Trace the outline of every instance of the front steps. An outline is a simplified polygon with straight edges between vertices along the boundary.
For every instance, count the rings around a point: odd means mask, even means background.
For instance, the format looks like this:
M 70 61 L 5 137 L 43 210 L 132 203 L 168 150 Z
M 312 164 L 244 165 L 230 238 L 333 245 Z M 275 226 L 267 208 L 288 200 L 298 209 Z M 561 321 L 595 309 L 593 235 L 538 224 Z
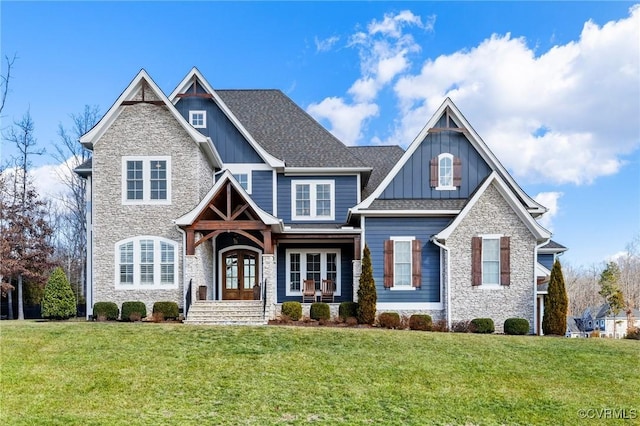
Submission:
M 263 301 L 253 301 L 231 300 L 229 301 L 196 301 L 190 307 L 184 324 L 211 325 L 263 325 L 267 324 L 267 319 L 263 314 Z

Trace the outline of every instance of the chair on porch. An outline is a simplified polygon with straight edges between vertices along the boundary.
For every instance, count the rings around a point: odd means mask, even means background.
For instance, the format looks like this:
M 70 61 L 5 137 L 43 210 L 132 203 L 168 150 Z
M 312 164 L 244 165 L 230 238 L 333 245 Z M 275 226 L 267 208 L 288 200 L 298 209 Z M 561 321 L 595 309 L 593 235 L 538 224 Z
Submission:
M 316 295 L 315 280 L 311 279 L 303 280 L 303 288 L 302 297 L 303 303 L 314 302 L 316 301 Z
M 321 302 L 329 302 L 334 303 L 335 288 L 334 281 L 329 279 L 323 279 L 321 283 Z

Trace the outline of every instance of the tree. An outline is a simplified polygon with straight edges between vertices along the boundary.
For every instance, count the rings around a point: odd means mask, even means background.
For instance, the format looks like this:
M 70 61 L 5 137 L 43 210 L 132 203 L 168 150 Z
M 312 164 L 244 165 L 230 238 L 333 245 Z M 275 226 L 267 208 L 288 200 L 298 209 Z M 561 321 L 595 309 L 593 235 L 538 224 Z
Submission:
M 544 334 L 551 335 L 565 335 L 567 326 L 568 299 L 565 287 L 563 274 L 560 262 L 556 259 L 552 268 L 548 289 L 548 293 L 545 299 L 545 306 L 542 325 Z
M 66 129 L 62 124 L 59 125 L 58 134 L 60 140 L 56 147 L 56 151 L 52 156 L 63 166 L 58 176 L 67 189 L 61 196 L 62 207 L 59 211 L 56 220 L 57 224 L 56 229 L 58 235 L 57 256 L 63 260 L 67 268 L 67 274 L 72 287 L 76 290 L 76 294 L 85 294 L 85 281 L 84 276 L 86 261 L 86 185 L 87 181 L 74 172 L 75 168 L 90 158 L 90 152 L 78 142 L 79 138 L 91 129 L 97 122 L 99 118 L 99 107 L 85 105 L 83 112 L 79 114 L 71 114 L 72 126 L 70 130 Z
M 619 286 L 620 276 L 620 270 L 616 262 L 609 262 L 601 274 L 599 284 L 600 282 L 601 289 L 599 293 L 605 300 L 608 306 L 607 313 L 609 314 L 613 314 L 614 320 L 614 338 L 616 334 L 616 317 L 625 307 L 624 296 Z
M 76 300 L 68 280 L 64 272 L 61 267 L 56 267 L 52 273 L 44 290 L 41 309 L 43 318 L 57 319 L 67 319 L 76 315 Z
M 367 245 L 365 244 L 362 261 L 362 268 L 359 281 L 358 298 L 358 310 L 357 312 L 358 322 L 364 324 L 373 324 L 375 320 L 377 297 L 375 283 L 373 276 L 370 251 Z
M 6 73 L 0 75 L 0 115 L 4 108 L 9 89 L 9 84 L 11 77 L 11 71 L 13 67 L 14 63 L 18 56 L 14 55 L 12 59 L 5 55 L 6 67 Z

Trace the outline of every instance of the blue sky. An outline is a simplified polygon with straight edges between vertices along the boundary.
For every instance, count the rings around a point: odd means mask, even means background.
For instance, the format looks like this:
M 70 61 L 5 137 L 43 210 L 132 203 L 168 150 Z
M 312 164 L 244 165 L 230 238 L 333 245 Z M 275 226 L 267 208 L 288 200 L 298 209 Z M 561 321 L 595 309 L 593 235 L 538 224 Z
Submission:
M 1 124 L 3 130 L 30 108 L 39 145 L 53 153 L 59 123 L 70 126 L 69 114 L 81 112 L 85 104 L 98 106 L 104 113 L 142 67 L 169 94 L 193 66 L 197 66 L 214 88 L 280 88 L 347 144 L 399 144 L 406 147 L 446 96 L 450 97 L 524 189 L 551 209 L 543 223 L 553 230 L 555 239 L 570 248 L 563 260 L 579 266 L 598 263 L 621 251 L 640 231 L 640 7 L 629 2 L 100 2 L 0 2 L 2 55 L 18 55 Z M 34 160 L 34 177 L 43 194 L 60 191 L 49 174 L 57 167 L 53 159 L 47 155 Z M 15 151 L 3 141 L 0 154 L 3 164 Z

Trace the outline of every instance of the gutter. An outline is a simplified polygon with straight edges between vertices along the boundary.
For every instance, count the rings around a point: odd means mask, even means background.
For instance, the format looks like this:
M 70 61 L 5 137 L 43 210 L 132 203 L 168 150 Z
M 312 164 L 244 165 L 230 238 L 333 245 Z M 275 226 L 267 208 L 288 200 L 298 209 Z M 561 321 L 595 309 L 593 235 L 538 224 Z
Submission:
M 441 243 L 433 236 L 430 240 L 437 246 L 444 250 L 446 255 L 445 254 L 446 265 L 447 263 L 446 273 L 445 286 L 447 294 L 446 309 L 446 316 L 447 326 L 449 330 L 451 327 L 451 302 L 450 276 L 450 252 L 448 247 Z

